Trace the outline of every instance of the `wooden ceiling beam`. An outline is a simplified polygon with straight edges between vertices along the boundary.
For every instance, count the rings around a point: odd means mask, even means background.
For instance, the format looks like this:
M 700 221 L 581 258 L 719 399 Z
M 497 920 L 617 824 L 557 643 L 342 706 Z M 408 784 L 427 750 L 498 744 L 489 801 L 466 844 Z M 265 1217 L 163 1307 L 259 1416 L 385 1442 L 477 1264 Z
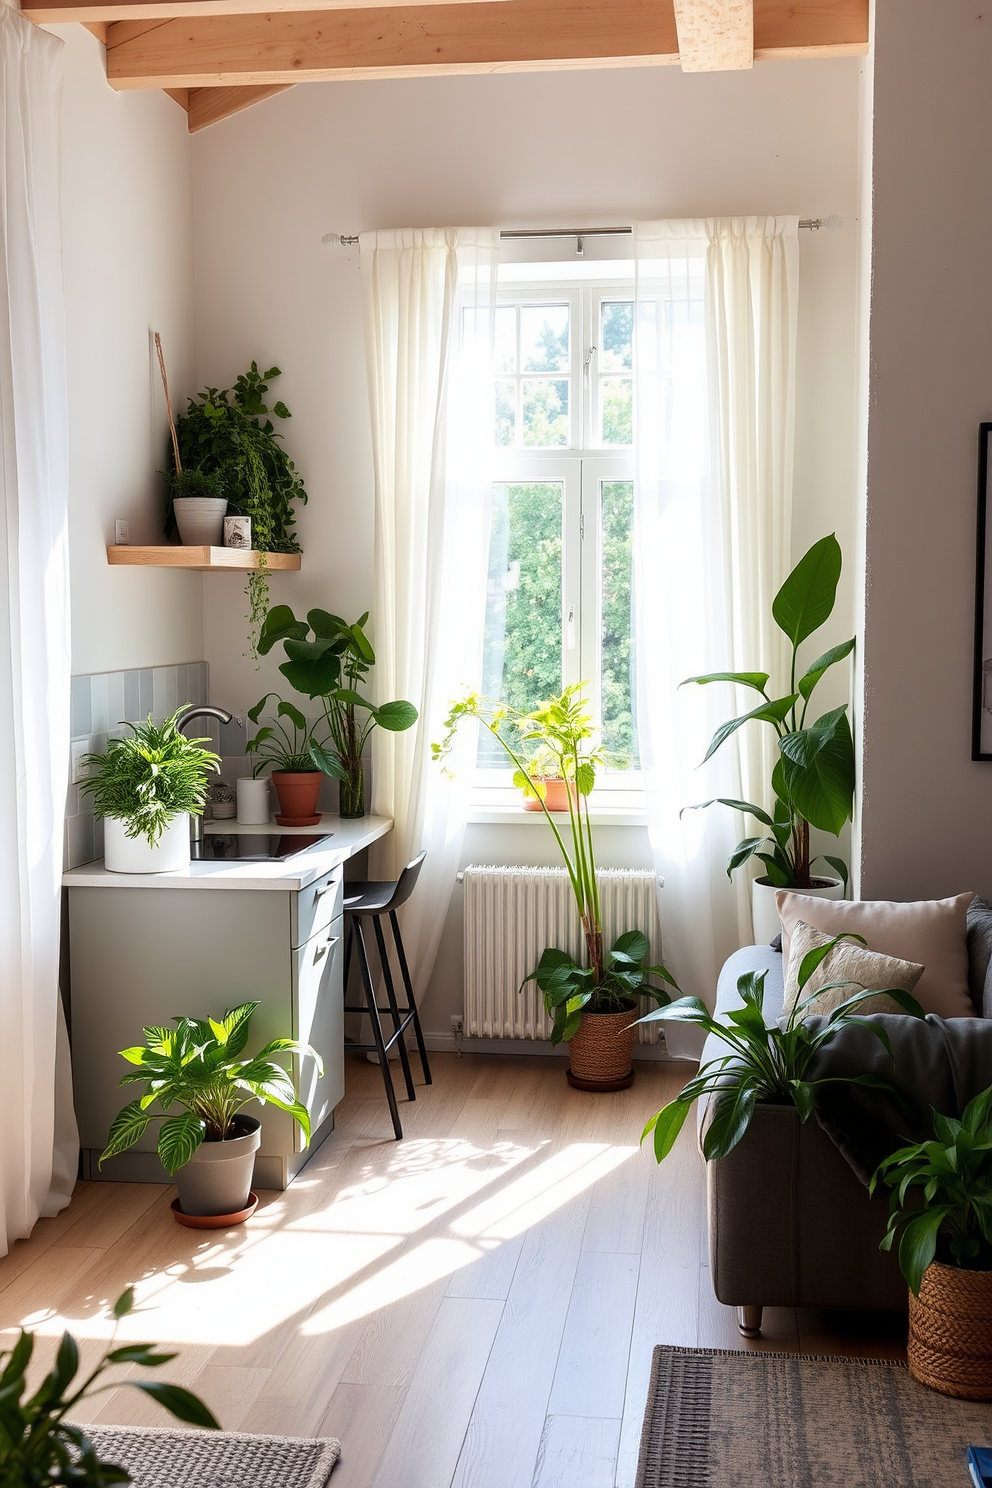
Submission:
M 197 132 L 264 99 L 287 90 L 292 84 L 262 86 L 196 88 L 188 90 L 188 133 Z
M 271 86 L 303 81 L 670 64 L 680 60 L 673 0 L 480 0 L 476 3 L 291 13 L 169 20 L 137 35 L 141 22 L 121 22 L 108 27 L 108 80 L 116 89 Z M 754 57 L 863 54 L 868 48 L 867 0 L 754 0 Z
M 674 0 L 681 69 L 685 72 L 740 70 L 752 67 L 754 47 L 754 16 L 752 0 Z
M 125 20 L 231 16 L 287 12 L 343 10 L 355 8 L 355 0 L 30 0 L 22 8 L 22 13 L 36 23 L 97 22 L 116 22 Z M 375 9 L 382 8 L 421 7 L 424 0 L 364 0 L 362 8 Z M 462 5 L 477 3 L 493 3 L 493 0 L 432 0 L 432 5 Z

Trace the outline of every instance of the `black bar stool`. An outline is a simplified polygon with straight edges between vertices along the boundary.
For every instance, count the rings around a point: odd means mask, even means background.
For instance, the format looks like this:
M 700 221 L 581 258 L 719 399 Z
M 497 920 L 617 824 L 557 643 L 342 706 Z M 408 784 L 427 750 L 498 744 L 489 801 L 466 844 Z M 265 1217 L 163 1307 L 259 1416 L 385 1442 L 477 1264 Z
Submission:
M 413 894 L 427 851 L 422 852 L 404 868 L 397 882 L 347 882 L 344 887 L 345 943 L 344 983 L 347 989 L 353 945 L 357 948 L 366 1006 L 344 1006 L 344 1012 L 368 1014 L 371 1023 L 373 1043 L 347 1043 L 346 1052 L 377 1053 L 396 1139 L 402 1139 L 403 1134 L 389 1064 L 389 1051 L 397 1045 L 409 1101 L 415 1100 L 416 1096 L 404 1034 L 409 1025 L 413 1026 L 426 1085 L 432 1081 L 418 1010 L 395 911 Z M 377 1003 L 363 924 L 364 920 L 372 920 L 388 1006 L 380 1007 Z M 386 914 L 389 920 L 407 1004 L 401 1007 L 398 1002 L 381 921 Z M 385 1039 L 381 1019 L 386 1014 L 392 1023 L 392 1034 Z

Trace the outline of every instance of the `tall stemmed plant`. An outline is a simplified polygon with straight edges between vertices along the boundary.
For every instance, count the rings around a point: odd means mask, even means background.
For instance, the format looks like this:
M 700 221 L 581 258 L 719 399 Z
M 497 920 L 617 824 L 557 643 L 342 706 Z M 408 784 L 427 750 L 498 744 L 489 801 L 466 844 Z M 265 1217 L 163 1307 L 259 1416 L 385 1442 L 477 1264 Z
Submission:
M 456 730 L 465 719 L 475 719 L 498 743 L 515 766 L 515 784 L 524 784 L 539 801 L 568 874 L 585 941 L 588 966 L 580 966 L 560 948 L 546 948 L 535 971 L 524 980 L 537 982 L 554 1023 L 552 1043 L 573 1038 L 584 1011 L 618 1011 L 643 994 L 667 1003 L 668 993 L 647 980 L 654 975 L 675 988 L 675 981 L 663 966 L 644 967 L 650 943 L 642 931 L 632 930 L 620 936 L 610 951 L 605 951 L 589 798 L 595 784 L 597 767 L 605 763 L 605 755 L 596 738 L 582 684 L 573 684 L 528 714 L 473 693 L 453 703 L 445 722 L 445 737 L 431 748 L 436 762 L 449 754 Z M 561 778 L 570 783 L 567 795 L 571 846 L 546 806 L 544 782 L 530 771 L 528 757 L 534 744 L 554 757 Z

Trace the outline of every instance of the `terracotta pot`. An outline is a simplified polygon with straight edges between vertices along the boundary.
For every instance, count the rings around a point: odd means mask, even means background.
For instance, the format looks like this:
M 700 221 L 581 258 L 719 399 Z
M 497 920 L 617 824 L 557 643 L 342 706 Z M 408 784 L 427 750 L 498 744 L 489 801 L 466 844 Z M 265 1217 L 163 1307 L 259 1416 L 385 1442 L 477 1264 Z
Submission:
M 614 1012 L 584 1012 L 578 1032 L 570 1041 L 570 1068 L 568 1074 L 569 1083 L 584 1089 L 612 1090 L 626 1087 L 633 1082 L 632 1056 L 637 1030 L 632 1025 L 637 1015 L 636 1004 L 631 1000 L 622 1011 Z
M 546 791 L 545 803 L 549 812 L 568 812 L 568 796 L 569 786 L 566 781 L 559 779 L 548 779 L 543 781 Z M 540 801 L 533 797 L 524 797 L 524 809 L 530 811 L 538 811 L 542 809 Z
M 909 1335 L 907 1360 L 910 1372 L 916 1380 L 941 1393 L 969 1400 L 992 1401 L 992 1271 L 969 1270 L 934 1262 L 924 1272 L 919 1298 L 909 1295 Z
M 270 775 L 278 796 L 280 810 L 275 819 L 278 824 L 285 826 L 307 826 L 320 824 L 320 815 L 317 804 L 324 779 L 322 771 L 292 772 L 274 772 Z

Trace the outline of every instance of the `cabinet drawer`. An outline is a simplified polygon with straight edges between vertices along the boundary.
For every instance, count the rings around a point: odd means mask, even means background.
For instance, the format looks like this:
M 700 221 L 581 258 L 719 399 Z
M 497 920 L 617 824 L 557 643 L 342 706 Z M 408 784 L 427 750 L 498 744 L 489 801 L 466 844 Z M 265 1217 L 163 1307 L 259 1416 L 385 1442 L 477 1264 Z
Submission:
M 294 1034 L 300 1041 L 311 1045 L 322 1060 L 323 1070 L 318 1076 L 316 1065 L 310 1056 L 293 1058 L 300 1097 L 309 1111 L 314 1132 L 329 1116 L 344 1095 L 343 956 L 343 919 L 340 915 L 319 934 L 313 936 L 297 953 L 294 1023 Z M 299 1126 L 293 1125 L 296 1152 L 303 1151 L 303 1139 Z
M 334 918 L 342 913 L 343 891 L 343 870 L 340 866 L 295 895 L 292 929 L 292 948 L 300 948 L 315 935 L 329 925 Z

